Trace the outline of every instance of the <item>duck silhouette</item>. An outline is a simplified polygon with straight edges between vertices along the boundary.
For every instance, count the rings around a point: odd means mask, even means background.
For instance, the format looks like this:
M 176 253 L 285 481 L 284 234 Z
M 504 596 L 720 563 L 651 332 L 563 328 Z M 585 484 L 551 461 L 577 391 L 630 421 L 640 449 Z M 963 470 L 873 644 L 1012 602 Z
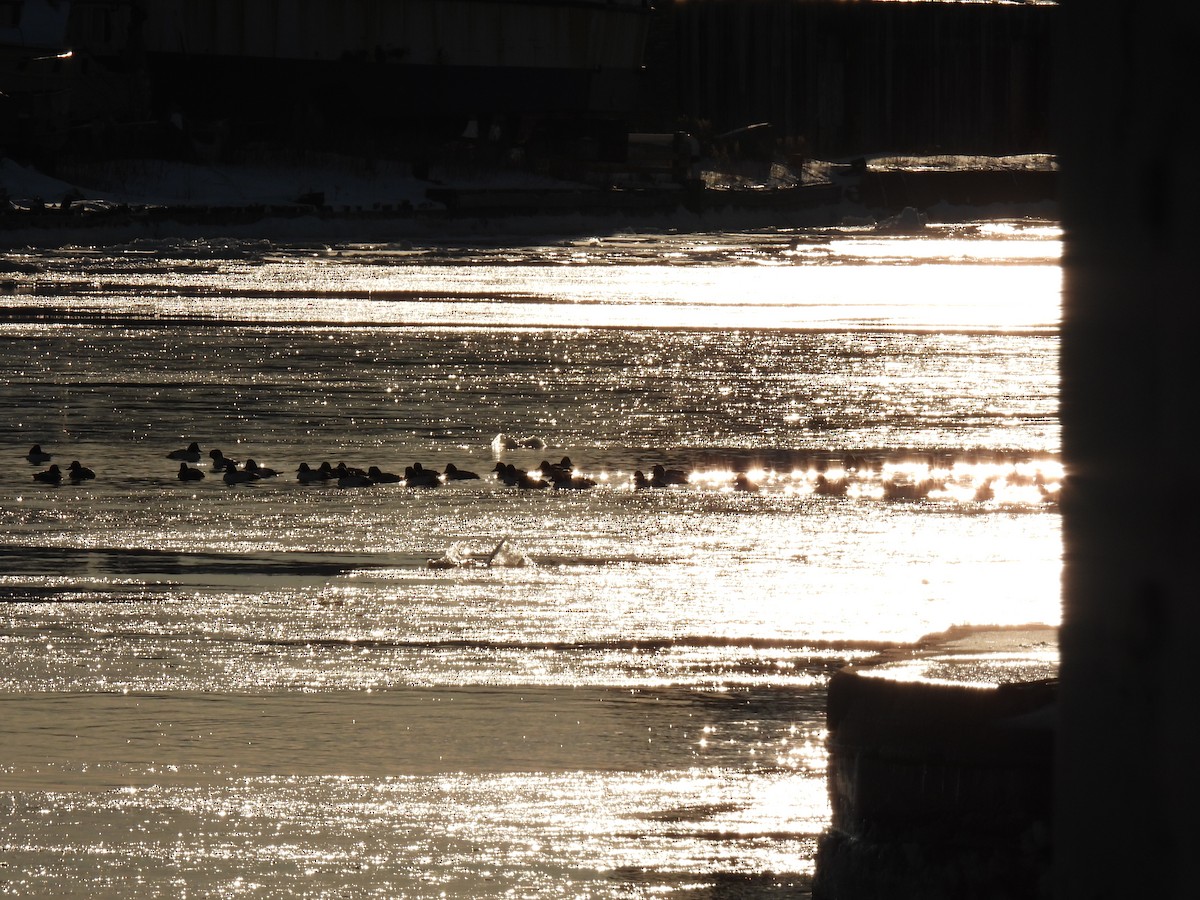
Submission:
M 297 481 L 303 484 L 307 484 L 321 482 L 329 480 L 331 472 L 326 471 L 324 468 L 315 469 L 311 468 L 307 462 L 301 462 L 296 473 Z M 327 462 L 322 466 L 328 466 Z
M 350 476 L 367 477 L 367 471 L 357 467 L 348 466 L 344 461 L 340 461 L 337 465 L 331 469 L 331 477 L 342 479 Z M 323 469 L 326 464 L 322 464 Z
M 222 479 L 228 485 L 233 485 L 253 482 L 259 480 L 259 476 L 253 472 L 238 469 L 235 463 L 227 460 L 224 469 Z
M 634 471 L 634 489 L 650 489 L 686 485 L 690 482 L 688 473 L 680 469 L 666 469 L 662 464 L 656 464 L 651 467 L 651 473 L 648 477 L 641 469 Z
M 542 478 L 554 488 L 560 490 L 580 490 L 595 487 L 597 482 L 593 479 L 576 473 L 569 457 L 564 457 L 559 464 L 552 464 L 544 461 L 539 468 Z
M 533 476 L 530 473 L 518 470 L 514 464 L 497 463 L 495 470 L 498 479 L 505 485 L 522 489 L 540 489 L 549 487 L 550 483 L 542 478 Z
M 360 470 L 348 468 L 340 466 L 341 471 L 337 478 L 337 486 L 344 489 L 353 488 L 369 487 L 375 484 L 368 474 Z
M 403 482 L 404 478 L 398 474 L 390 472 L 383 472 L 377 465 L 372 465 L 367 469 L 367 474 L 373 483 L 378 484 L 393 484 Z
M 467 480 L 478 480 L 480 477 L 476 472 L 458 469 L 453 463 L 449 463 L 444 467 L 443 476 L 446 481 Z
M 943 487 L 940 483 L 932 479 L 927 478 L 914 481 L 904 481 L 893 479 L 885 480 L 883 484 L 883 495 L 885 500 L 903 502 L 918 502 L 927 500 L 931 491 Z
M 245 471 L 251 472 L 259 478 L 268 478 L 277 476 L 280 473 L 272 468 L 261 466 L 252 459 L 248 458 L 244 466 Z
M 61 483 L 62 475 L 58 465 L 53 463 L 47 470 L 36 473 L 32 476 L 33 480 L 43 483 L 56 485 Z
M 68 468 L 68 474 L 71 481 L 76 482 L 93 479 L 95 478 L 95 473 L 92 469 L 82 466 L 78 460 L 73 460 Z
M 409 487 L 433 488 L 441 485 L 440 474 L 435 470 L 426 469 L 418 462 L 405 468 L 404 483 Z
M 848 482 L 845 478 L 830 479 L 823 473 L 817 475 L 814 485 L 813 492 L 818 495 L 825 496 L 841 497 L 846 495 L 848 491 Z
M 213 470 L 220 471 L 226 470 L 229 468 L 236 468 L 239 462 L 225 457 L 220 449 L 214 448 L 208 454 L 212 461 Z
M 651 469 L 651 480 L 654 485 L 661 487 L 677 485 L 686 485 L 689 481 L 689 475 L 684 470 L 678 469 L 666 469 L 662 464 L 654 464 Z
M 733 486 L 735 491 L 748 492 L 755 492 L 759 491 L 759 485 L 749 478 L 747 474 L 742 472 L 738 472 L 735 477 Z
M 167 455 L 167 459 L 177 460 L 194 463 L 199 462 L 201 458 L 201 451 L 198 442 L 193 442 L 186 448 L 170 451 Z
M 177 476 L 178 480 L 183 481 L 197 481 L 202 480 L 206 477 L 204 472 L 200 469 L 189 467 L 186 462 L 180 462 L 180 467 Z
M 47 463 L 53 458 L 51 454 L 44 452 L 39 444 L 34 444 L 27 455 L 27 459 L 31 464 L 40 465 Z

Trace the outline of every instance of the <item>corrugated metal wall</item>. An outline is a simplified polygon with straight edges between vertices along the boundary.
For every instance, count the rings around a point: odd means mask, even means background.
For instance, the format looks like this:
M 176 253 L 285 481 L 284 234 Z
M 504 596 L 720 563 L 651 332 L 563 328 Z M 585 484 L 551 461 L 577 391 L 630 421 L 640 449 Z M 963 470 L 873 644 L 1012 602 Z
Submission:
M 641 55 L 645 26 L 640 3 L 623 0 L 619 3 L 564 2 L 560 4 L 511 0 L 277 0 L 160 0 L 148 5 L 144 33 L 148 50 L 300 60 L 329 60 L 373 56 L 422 65 L 501 66 L 590 69 L 637 67 Z
M 649 115 L 671 113 L 693 123 L 706 120 L 716 133 L 757 122 L 771 122 L 780 136 L 803 139 L 810 152 L 829 156 L 877 151 L 1011 153 L 1052 151 L 1050 111 L 1052 40 L 1057 7 L 1041 5 L 921 3 L 854 3 L 825 0 L 676 0 L 658 10 L 647 55 L 650 88 L 644 110 Z

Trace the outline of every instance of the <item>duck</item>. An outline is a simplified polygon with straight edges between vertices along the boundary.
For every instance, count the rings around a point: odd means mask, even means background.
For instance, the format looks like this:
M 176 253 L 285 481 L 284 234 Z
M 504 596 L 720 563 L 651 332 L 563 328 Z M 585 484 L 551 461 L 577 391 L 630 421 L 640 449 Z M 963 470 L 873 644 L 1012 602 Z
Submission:
M 381 471 L 378 466 L 372 465 L 367 469 L 367 474 L 373 483 L 378 484 L 394 484 L 404 481 L 403 477 L 395 473 Z
M 440 474 L 434 470 L 426 469 L 418 462 L 405 468 L 404 483 L 409 487 L 433 488 L 441 485 Z
M 301 462 L 296 473 L 298 482 L 305 484 L 320 482 L 328 480 L 328 476 L 321 470 L 311 468 L 307 462 Z
M 36 473 L 32 476 L 34 480 L 43 483 L 56 485 L 61 483 L 62 475 L 58 465 L 53 463 L 47 470 Z
M 443 472 L 443 476 L 446 481 L 467 480 L 477 480 L 481 477 L 473 471 L 459 469 L 452 463 L 447 463 Z
M 574 468 L 569 463 L 565 468 L 560 464 L 550 463 L 544 459 L 539 465 L 537 470 L 540 474 L 542 478 L 552 483 L 558 480 L 571 477 Z
M 268 467 L 260 466 L 255 460 L 248 458 L 244 466 L 245 470 L 254 474 L 259 478 L 269 478 L 279 475 L 278 471 Z
M 587 476 L 575 474 L 570 474 L 556 479 L 551 482 L 553 488 L 560 490 L 584 490 L 592 488 L 597 485 L 597 481 Z
M 633 479 L 634 489 L 641 490 L 654 488 L 655 486 L 642 470 L 638 469 L 633 474 Z
M 187 462 L 181 461 L 177 477 L 181 481 L 195 481 L 202 480 L 206 477 L 204 472 L 197 468 L 193 468 L 188 466 Z
M 912 482 L 889 479 L 883 483 L 884 499 L 890 501 L 910 501 L 917 502 L 927 500 L 930 492 L 939 486 L 936 482 L 930 479 L 924 479 Z
M 677 485 L 686 485 L 689 481 L 689 474 L 680 469 L 667 469 L 660 464 L 654 464 L 651 469 L 651 481 L 657 486 L 663 487 Z
M 44 452 L 39 444 L 34 444 L 26 457 L 31 464 L 38 465 L 42 465 L 47 463 L 53 458 L 51 454 Z
M 595 486 L 597 482 L 590 478 L 575 473 L 573 465 L 569 457 L 563 457 L 562 461 L 556 465 L 544 461 L 539 468 L 542 479 L 548 482 L 554 489 L 587 489 Z
M 651 475 L 647 476 L 640 469 L 634 471 L 634 489 L 643 489 L 662 488 L 680 485 L 685 485 L 689 483 L 688 475 L 683 470 L 675 469 L 667 469 L 658 463 L 651 467 Z
M 575 465 L 569 456 L 563 456 L 558 463 L 554 463 L 544 460 L 540 463 L 538 469 L 544 478 L 551 481 L 572 477 L 575 472 Z
M 349 488 L 370 487 L 376 483 L 366 473 L 359 470 L 347 468 L 343 467 L 343 471 L 337 476 L 337 486 L 340 488 Z
M 194 463 L 199 462 L 201 458 L 201 451 L 198 442 L 193 442 L 187 447 L 170 451 L 167 455 L 168 459 Z
M 499 480 L 506 485 L 523 489 L 540 489 L 549 487 L 550 483 L 540 477 L 536 477 L 527 472 L 519 471 L 514 464 L 497 463 L 495 472 Z
M 331 478 L 335 478 L 340 479 L 353 476 L 353 477 L 366 478 L 368 477 L 367 471 L 357 467 L 348 466 L 344 461 L 339 461 L 337 466 L 330 468 Z M 325 464 L 321 466 L 324 468 Z
M 215 448 L 209 451 L 209 456 L 212 460 L 213 469 L 217 471 L 227 470 L 231 468 L 237 469 L 238 461 L 225 457 L 220 449 Z
M 95 473 L 92 469 L 82 466 L 78 460 L 73 460 L 68 467 L 69 478 L 74 482 L 96 478 Z
M 825 496 L 841 497 L 846 495 L 848 491 L 848 480 L 843 478 L 831 480 L 823 473 L 817 475 L 814 485 L 813 492 L 818 495 Z
M 735 477 L 734 484 L 734 490 L 745 492 L 757 492 L 759 489 L 759 485 L 751 480 L 747 474 L 742 472 L 738 472 Z
M 497 462 L 492 472 L 500 482 L 508 486 L 515 486 L 517 482 L 517 473 L 514 465 L 501 462 Z
M 236 464 L 228 460 L 223 473 L 223 481 L 228 485 L 240 484 L 253 482 L 258 480 L 259 476 L 253 472 L 244 470 L 239 470 Z

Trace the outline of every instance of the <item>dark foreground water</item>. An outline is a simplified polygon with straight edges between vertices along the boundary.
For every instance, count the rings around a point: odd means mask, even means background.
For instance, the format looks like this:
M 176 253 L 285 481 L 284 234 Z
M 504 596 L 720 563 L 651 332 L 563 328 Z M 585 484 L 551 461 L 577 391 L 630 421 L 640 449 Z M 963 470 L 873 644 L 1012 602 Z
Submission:
M 514 245 L 484 240 L 453 246 L 283 246 L 265 243 L 178 243 L 10 254 L 0 326 L 0 893 L 23 896 L 608 897 L 791 895 L 808 885 L 816 840 L 827 820 L 823 718 L 826 679 L 840 665 L 953 626 L 1059 621 L 1058 230 L 1031 222 L 958 226 L 900 239 L 851 230 L 630 236 Z M 295 470 L 324 461 L 396 472 L 454 464 L 484 477 L 431 486 L 300 484 Z M 526 470 L 564 458 L 596 485 L 582 489 L 510 487 L 491 474 L 498 461 Z M 275 477 L 229 486 L 207 456 L 211 448 L 282 471 Z M 659 463 L 691 473 L 682 485 L 636 490 L 633 473 Z M 182 483 L 168 451 L 199 441 L 204 480 Z M 32 475 L 78 459 L 96 479 L 43 485 Z M 36 442 L 54 458 L 34 465 L 24 457 Z

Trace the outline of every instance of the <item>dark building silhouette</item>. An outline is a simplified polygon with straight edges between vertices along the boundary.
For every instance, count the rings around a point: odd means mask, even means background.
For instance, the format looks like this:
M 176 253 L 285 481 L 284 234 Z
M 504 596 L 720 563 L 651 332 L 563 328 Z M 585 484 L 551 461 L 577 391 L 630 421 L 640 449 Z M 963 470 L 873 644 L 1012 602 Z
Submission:
M 474 149 L 500 155 L 516 150 L 612 161 L 624 154 L 626 133 L 686 131 L 710 137 L 756 125 L 754 152 L 784 148 L 825 159 L 874 152 L 1003 154 L 1052 151 L 1050 96 L 1053 27 L 1060 11 L 1052 4 L 770 0 L 363 0 L 108 0 L 9 0 L 0 6 L 0 142 L 11 152 L 48 157 L 199 150 L 210 153 L 251 145 L 342 150 L 391 157 L 445 153 L 464 136 Z
M 1008 154 L 1051 151 L 1051 91 L 1054 31 L 1059 9 L 1051 4 L 911 2 L 841 2 L 837 0 L 680 0 L 659 5 L 649 36 L 647 100 L 657 112 L 674 110 L 690 128 L 707 121 L 715 134 L 761 122 L 770 123 L 778 139 L 801 140 L 809 153 L 824 158 L 872 152 Z

